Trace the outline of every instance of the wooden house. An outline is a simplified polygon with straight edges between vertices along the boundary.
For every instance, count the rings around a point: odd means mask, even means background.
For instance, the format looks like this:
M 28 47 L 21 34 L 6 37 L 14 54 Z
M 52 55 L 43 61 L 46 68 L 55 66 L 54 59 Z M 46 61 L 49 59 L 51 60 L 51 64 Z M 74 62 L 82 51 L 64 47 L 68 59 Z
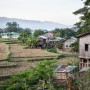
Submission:
M 65 40 L 64 39 L 60 37 L 54 37 L 52 32 L 48 32 L 45 34 L 41 35 L 37 38 L 38 40 L 36 47 L 37 45 L 37 47 L 46 48 L 53 48 L 57 42 L 61 42 Z
M 45 48 L 46 47 L 48 42 L 48 38 L 42 35 L 37 38 L 38 40 L 38 41 L 36 45 L 36 47 Z
M 54 70 L 55 76 L 57 80 L 66 80 L 70 77 L 74 77 L 75 74 L 77 70 L 77 66 L 64 65 L 60 64 L 62 65 L 60 65 Z
M 80 60 L 79 64 L 80 72 L 82 72 L 87 71 L 90 67 L 90 33 L 86 33 L 78 36 L 79 40 L 79 56 Z

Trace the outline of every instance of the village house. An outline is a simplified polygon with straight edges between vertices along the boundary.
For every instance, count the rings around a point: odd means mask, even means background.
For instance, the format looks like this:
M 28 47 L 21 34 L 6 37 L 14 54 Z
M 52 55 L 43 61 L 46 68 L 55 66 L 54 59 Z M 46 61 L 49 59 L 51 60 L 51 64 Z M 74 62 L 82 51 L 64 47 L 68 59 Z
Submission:
M 49 44 L 49 39 L 53 39 L 54 37 L 53 38 L 53 33 L 52 32 L 48 32 L 44 34 L 39 36 L 38 38 L 37 36 L 38 43 L 37 41 L 36 47 L 45 48 L 49 46 L 48 42 Z
M 37 45 L 36 43 L 36 47 L 38 47 L 42 48 L 46 47 L 48 42 L 48 38 L 42 35 L 37 38 L 38 40 Z
M 53 37 L 53 33 L 52 32 L 48 32 L 44 34 L 39 36 L 38 38 L 37 36 L 38 43 L 37 41 L 36 47 L 44 48 L 48 47 L 49 43 L 48 45 L 49 42 L 49 39 L 52 39 Z
M 67 81 L 67 80 L 69 77 L 73 77 L 74 79 L 75 75 L 76 71 L 77 73 L 77 68 L 79 67 L 75 66 L 67 65 L 62 65 L 62 64 L 58 66 L 54 71 L 55 75 L 57 80 L 63 80 Z
M 41 35 L 36 39 L 38 39 L 37 46 L 41 47 L 42 48 L 47 48 L 45 47 L 49 48 L 53 48 L 57 42 L 63 42 L 65 40 L 63 38 L 59 37 L 54 37 L 52 32 L 48 32 L 45 34 Z
M 71 38 L 66 39 L 63 44 L 63 48 L 65 49 L 69 49 L 71 44 L 72 44 L 78 40 L 74 37 L 69 37 Z
M 72 88 L 74 87 L 73 80 L 74 79 L 77 77 L 78 67 L 78 66 L 65 65 L 61 64 L 54 70 L 55 80 L 54 78 L 54 83 L 56 83 L 58 85 L 62 85 L 66 87 L 66 89 L 64 90 L 74 90 Z
M 80 72 L 84 72 L 88 70 L 90 67 L 90 33 L 86 33 L 78 36 L 79 40 L 79 56 L 80 60 L 79 64 Z
M 4 39 L 11 38 L 16 38 L 16 40 L 19 36 L 19 33 L 13 32 L 8 32 L 6 33 L 1 33 L 1 38 L 6 38 Z

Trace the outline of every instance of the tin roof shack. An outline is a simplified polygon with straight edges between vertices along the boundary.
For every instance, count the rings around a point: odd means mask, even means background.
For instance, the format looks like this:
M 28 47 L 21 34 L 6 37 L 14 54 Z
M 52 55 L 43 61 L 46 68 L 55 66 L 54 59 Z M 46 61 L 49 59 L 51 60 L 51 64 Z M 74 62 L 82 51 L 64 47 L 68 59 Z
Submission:
M 55 75 L 57 80 L 63 80 L 68 81 L 66 80 L 70 77 L 74 77 L 78 69 L 78 67 L 77 66 L 63 65 L 62 64 L 58 66 L 54 71 Z
M 54 37 L 53 33 L 52 32 L 48 32 L 45 34 L 41 35 L 37 38 L 38 40 L 36 47 L 37 45 L 37 47 L 46 48 L 53 48 L 57 42 L 61 42 L 65 40 L 64 39 L 60 37 Z
M 52 32 L 48 32 L 46 33 L 42 35 L 41 35 L 37 38 L 38 40 L 36 47 L 45 48 L 49 46 L 49 39 L 53 39 L 54 37 L 53 38 L 53 33 Z
M 88 33 L 86 33 L 78 36 L 79 40 L 79 56 L 80 60 L 79 64 L 80 72 L 84 72 L 88 70 L 90 67 L 90 32 Z

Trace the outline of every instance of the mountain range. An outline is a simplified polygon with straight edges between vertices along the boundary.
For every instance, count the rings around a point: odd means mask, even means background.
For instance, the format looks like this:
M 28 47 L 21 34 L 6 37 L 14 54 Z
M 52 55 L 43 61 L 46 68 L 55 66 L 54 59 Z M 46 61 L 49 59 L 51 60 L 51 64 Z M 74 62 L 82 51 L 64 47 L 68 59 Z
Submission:
M 27 20 L 14 18 L 0 17 L 0 28 L 5 28 L 6 27 L 6 23 L 9 22 L 13 22 L 13 21 L 18 23 L 20 26 L 20 27 L 25 28 L 29 28 L 33 30 L 38 29 L 52 30 L 56 28 L 62 28 L 73 27 L 71 26 L 66 25 L 53 22 L 47 21 L 42 21 L 44 22 L 33 20 Z

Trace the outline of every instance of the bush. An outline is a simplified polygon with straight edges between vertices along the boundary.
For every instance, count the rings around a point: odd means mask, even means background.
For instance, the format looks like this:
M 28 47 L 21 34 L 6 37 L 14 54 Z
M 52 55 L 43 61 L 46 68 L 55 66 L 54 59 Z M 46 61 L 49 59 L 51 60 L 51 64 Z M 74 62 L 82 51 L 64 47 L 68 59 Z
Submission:
M 14 84 L 7 88 L 7 90 L 25 90 L 24 85 L 25 84 L 17 83 L 15 84 Z
M 57 50 L 55 49 L 47 49 L 48 52 L 57 53 Z
M 77 40 L 75 43 L 71 44 L 72 50 L 72 51 L 77 52 L 79 51 L 79 42 Z

